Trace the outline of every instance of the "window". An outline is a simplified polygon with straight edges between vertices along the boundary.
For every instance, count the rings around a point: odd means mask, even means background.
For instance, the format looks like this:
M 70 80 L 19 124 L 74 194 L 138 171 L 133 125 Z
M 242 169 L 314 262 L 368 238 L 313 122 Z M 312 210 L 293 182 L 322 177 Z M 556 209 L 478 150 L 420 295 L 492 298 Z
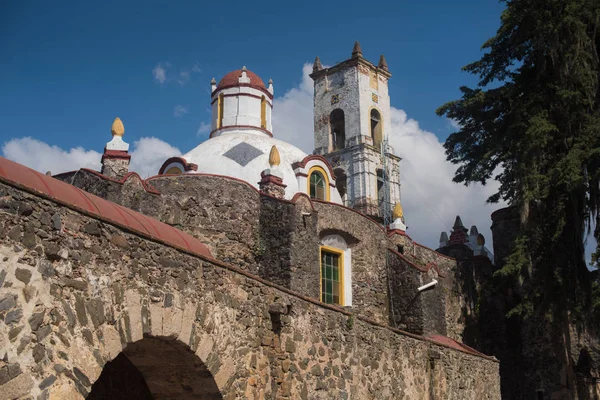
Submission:
M 332 304 L 343 305 L 343 253 L 339 252 L 334 249 L 323 246 L 321 249 L 321 301 L 328 304 Z
M 174 166 L 170 168 L 163 174 L 169 174 L 173 175 L 176 174 L 180 174 L 182 173 L 181 169 L 175 166 Z
M 221 93 L 218 98 L 218 108 L 217 125 L 217 129 L 222 127 L 223 125 L 224 102 L 224 95 L 225 94 Z
M 382 133 L 382 125 L 380 113 L 376 109 L 372 109 L 370 114 L 371 130 L 371 135 L 373 142 L 373 146 L 379 148 L 381 144 L 383 138 Z
M 330 117 L 330 130 L 331 134 L 330 147 L 330 151 L 333 151 L 343 149 L 345 146 L 345 119 L 343 110 L 339 109 L 336 109 L 331 112 Z
M 319 167 L 314 167 L 309 170 L 309 193 L 310 197 L 316 199 L 329 201 L 329 185 L 328 180 L 324 171 Z
M 266 101 L 265 96 L 262 96 L 261 101 L 261 128 L 267 129 L 266 128 Z

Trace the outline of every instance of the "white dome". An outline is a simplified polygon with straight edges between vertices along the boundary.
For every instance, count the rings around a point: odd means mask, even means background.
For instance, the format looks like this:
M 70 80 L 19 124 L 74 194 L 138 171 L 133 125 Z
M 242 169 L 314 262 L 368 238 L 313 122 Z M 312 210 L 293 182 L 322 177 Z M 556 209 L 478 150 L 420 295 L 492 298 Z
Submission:
M 296 176 L 292 167 L 293 163 L 301 161 L 307 156 L 304 152 L 291 144 L 256 133 L 246 133 L 239 129 L 234 132 L 228 132 L 216 137 L 207 140 L 181 157 L 189 163 L 197 164 L 197 173 L 214 174 L 228 176 L 242 180 L 257 188 L 259 187 L 258 183 L 261 179 L 261 172 L 269 168 L 269 154 L 273 144 L 277 147 L 281 160 L 279 168 L 283 176 L 283 183 L 287 186 L 285 190 L 285 198 L 290 199 L 298 192 L 306 192 L 305 188 L 299 190 Z

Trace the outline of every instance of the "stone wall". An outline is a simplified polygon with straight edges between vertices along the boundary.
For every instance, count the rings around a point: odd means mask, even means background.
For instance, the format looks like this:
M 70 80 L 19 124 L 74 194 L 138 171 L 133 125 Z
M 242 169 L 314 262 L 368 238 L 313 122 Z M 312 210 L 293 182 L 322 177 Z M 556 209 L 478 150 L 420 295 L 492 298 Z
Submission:
M 422 270 L 411 262 L 404 256 L 394 250 L 390 250 L 388 256 L 390 272 L 391 290 L 392 321 L 395 327 L 419 334 L 427 334 L 438 333 L 446 336 L 445 311 L 445 291 L 439 288 L 443 285 L 443 278 L 434 269 Z M 434 278 L 439 283 L 427 291 L 419 292 L 417 288 L 433 281 Z
M 0 346 L 5 353 L 0 364 L 0 398 L 78 399 L 87 396 L 107 364 L 123 354 L 138 368 L 154 378 L 147 385 L 153 396 L 199 398 L 213 382 L 224 399 L 244 398 L 357 399 L 427 398 L 498 399 L 500 395 L 497 361 L 450 348 L 419 337 L 400 332 L 336 308 L 326 306 L 261 279 L 240 269 L 185 253 L 98 221 L 67 208 L 2 184 L 0 188 Z M 161 364 L 162 355 L 176 351 L 186 356 L 180 362 Z M 186 374 L 196 370 L 208 385 L 193 384 Z M 179 380 L 172 380 L 174 371 L 182 375 Z M 146 345 L 154 337 L 154 346 Z M 163 344 L 175 349 L 163 350 Z
M 444 277 L 435 288 L 435 301 L 425 308 L 429 316 L 425 320 L 428 333 L 440 328 L 438 332 L 460 341 L 468 340 L 474 334 L 464 331 L 472 330 L 469 316 L 475 305 L 472 284 L 467 284 L 471 269 L 458 268 L 455 260 L 413 242 L 408 236 L 395 234 L 389 236 L 377 223 L 356 211 L 330 203 L 314 202 L 301 195 L 292 202 L 262 195 L 246 183 L 223 177 L 199 174 L 155 177 L 142 184 L 133 176 L 121 183 L 103 179 L 88 171 L 81 170 L 70 180 L 83 189 L 158 219 L 185 231 L 200 239 L 218 259 L 229 262 L 271 281 L 313 298 L 319 299 L 319 241 L 328 235 L 339 235 L 345 239 L 352 253 L 352 310 L 386 323 L 396 318 L 389 313 L 390 293 L 395 291 L 395 297 L 404 290 L 411 293 L 419 286 L 396 290 L 388 279 L 386 254 L 389 247 L 398 251 L 399 245 L 409 261 L 424 268 L 433 262 Z M 437 312 L 441 303 L 446 313 Z M 160 195 L 152 194 L 149 190 L 159 191 Z M 422 326 L 415 333 L 423 333 Z M 477 341 L 471 340 L 469 345 L 475 345 Z

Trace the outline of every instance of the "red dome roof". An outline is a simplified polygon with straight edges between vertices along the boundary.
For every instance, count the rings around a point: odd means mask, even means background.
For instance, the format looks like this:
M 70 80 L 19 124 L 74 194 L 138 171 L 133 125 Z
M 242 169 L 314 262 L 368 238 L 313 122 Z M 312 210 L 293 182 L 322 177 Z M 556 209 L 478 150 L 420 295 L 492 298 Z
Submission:
M 239 78 L 242 74 L 242 69 L 238 70 L 235 70 L 228 73 L 221 79 L 217 87 L 218 88 L 230 86 L 235 86 L 239 84 Z M 257 86 L 266 89 L 265 85 L 260 77 L 251 71 L 246 70 L 247 76 L 250 80 L 250 85 Z

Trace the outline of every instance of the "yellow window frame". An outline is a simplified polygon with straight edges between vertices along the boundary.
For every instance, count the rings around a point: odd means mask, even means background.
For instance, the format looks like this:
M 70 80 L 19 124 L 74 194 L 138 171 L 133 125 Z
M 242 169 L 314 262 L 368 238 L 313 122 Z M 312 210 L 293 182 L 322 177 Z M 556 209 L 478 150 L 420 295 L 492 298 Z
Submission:
M 324 179 L 325 183 L 325 199 L 326 201 L 330 201 L 330 187 L 329 178 L 327 174 L 323 168 L 319 166 L 314 166 L 309 169 L 307 179 L 307 193 L 310 198 L 310 185 L 311 177 L 312 173 L 316 171 L 321 173 Z
M 319 298 L 321 302 L 323 302 L 322 293 L 323 293 L 322 282 L 322 278 L 323 268 L 322 261 L 323 257 L 322 256 L 324 251 L 330 253 L 334 254 L 338 256 L 339 263 L 338 267 L 339 279 L 339 305 L 344 307 L 345 301 L 344 290 L 345 286 L 344 271 L 344 253 L 342 249 L 335 248 L 328 246 L 322 245 L 320 247 L 319 256 L 320 268 L 319 281 L 320 285 L 319 292 Z

